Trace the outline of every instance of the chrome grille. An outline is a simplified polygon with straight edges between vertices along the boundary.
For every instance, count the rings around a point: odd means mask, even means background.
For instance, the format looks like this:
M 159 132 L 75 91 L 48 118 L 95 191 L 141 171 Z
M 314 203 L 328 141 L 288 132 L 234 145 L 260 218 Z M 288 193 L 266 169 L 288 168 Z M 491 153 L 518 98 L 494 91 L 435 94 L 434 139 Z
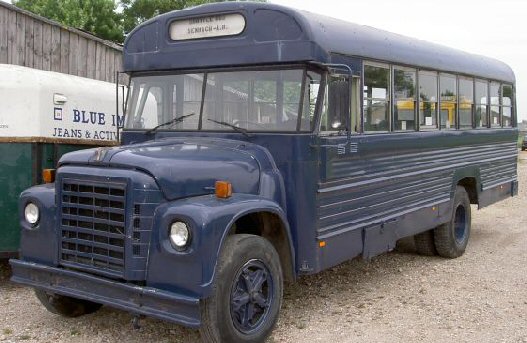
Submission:
M 79 180 L 66 178 L 62 180 L 60 215 L 61 221 L 60 259 L 63 265 L 103 272 L 118 277 L 123 277 L 125 268 L 126 208 L 126 184 L 122 183 Z

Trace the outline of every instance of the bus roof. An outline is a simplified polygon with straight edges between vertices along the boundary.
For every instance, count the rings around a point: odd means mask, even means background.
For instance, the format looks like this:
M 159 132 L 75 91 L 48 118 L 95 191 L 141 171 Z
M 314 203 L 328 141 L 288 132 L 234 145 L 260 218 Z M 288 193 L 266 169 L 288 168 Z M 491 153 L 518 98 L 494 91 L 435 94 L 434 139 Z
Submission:
M 393 33 L 367 26 L 355 24 L 309 12 L 266 3 L 236 2 L 224 2 L 199 6 L 184 10 L 166 13 L 141 24 L 129 34 L 124 46 L 124 71 L 135 71 L 185 69 L 208 67 L 233 66 L 284 63 L 307 62 L 332 63 L 333 54 L 352 56 L 379 61 L 391 62 L 428 69 L 471 75 L 513 83 L 515 79 L 512 69 L 506 64 L 497 60 Z M 188 22 L 181 19 L 206 17 L 212 15 L 224 15 L 237 12 L 245 17 L 245 27 L 240 34 L 198 39 L 172 40 L 169 33 L 171 24 L 175 22 Z

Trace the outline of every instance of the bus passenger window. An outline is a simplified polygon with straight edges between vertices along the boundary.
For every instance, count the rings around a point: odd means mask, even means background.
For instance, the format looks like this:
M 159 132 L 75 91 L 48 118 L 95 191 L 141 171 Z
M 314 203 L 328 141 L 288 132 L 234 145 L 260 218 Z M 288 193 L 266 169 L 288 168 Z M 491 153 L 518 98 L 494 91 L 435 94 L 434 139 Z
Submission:
M 389 90 L 389 68 L 366 65 L 364 67 L 364 94 L 363 98 L 364 126 L 364 131 L 390 131 Z
M 459 129 L 469 129 L 473 127 L 472 125 L 474 94 L 474 83 L 472 79 L 464 78 L 459 76 Z
M 420 129 L 433 129 L 437 128 L 437 96 L 438 92 L 437 81 L 437 72 L 419 71 L 419 92 L 420 106 L 419 111 Z
M 350 90 L 348 78 L 344 76 L 328 75 L 328 80 L 326 89 L 321 121 L 320 132 L 335 132 L 344 131 L 347 129 L 349 113 L 350 113 Z
M 416 92 L 416 70 L 402 67 L 394 67 L 394 131 L 410 131 L 416 129 L 415 121 L 416 99 L 417 101 Z
M 440 102 L 441 109 L 440 113 L 441 123 L 441 129 L 456 129 L 457 105 L 457 96 L 456 75 L 442 74 L 440 76 L 440 84 L 441 104 Z
M 490 121 L 491 127 L 501 127 L 500 108 L 500 84 L 495 82 L 491 82 L 490 85 Z
M 475 117 L 475 124 L 476 128 L 484 128 L 488 127 L 488 119 L 487 113 L 488 101 L 488 83 L 485 81 L 480 81 L 478 79 L 475 83 L 475 102 L 476 106 Z
M 513 126 L 512 117 L 512 106 L 513 90 L 511 85 L 502 84 L 502 110 L 503 116 L 502 120 L 503 124 L 503 127 L 511 127 Z

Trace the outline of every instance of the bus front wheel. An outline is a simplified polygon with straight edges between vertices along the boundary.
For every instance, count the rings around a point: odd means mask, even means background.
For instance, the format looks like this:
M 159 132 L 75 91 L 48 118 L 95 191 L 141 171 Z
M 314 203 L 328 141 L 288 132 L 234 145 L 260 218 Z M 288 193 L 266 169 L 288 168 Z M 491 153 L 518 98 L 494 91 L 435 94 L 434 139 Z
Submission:
M 269 336 L 277 321 L 283 294 L 283 277 L 278 254 L 270 242 L 262 237 L 245 234 L 237 234 L 228 237 L 222 249 L 218 263 L 215 284 L 212 295 L 202 303 L 202 319 L 201 334 L 204 341 L 217 343 L 222 342 L 236 343 L 255 342 L 263 342 Z
M 471 222 L 471 210 L 469 197 L 464 187 L 458 186 L 457 185 L 454 197 L 452 216 L 449 222 L 439 226 L 434 231 L 434 241 L 437 253 L 442 257 L 451 258 L 455 258 L 461 256 L 465 251 L 470 236 Z

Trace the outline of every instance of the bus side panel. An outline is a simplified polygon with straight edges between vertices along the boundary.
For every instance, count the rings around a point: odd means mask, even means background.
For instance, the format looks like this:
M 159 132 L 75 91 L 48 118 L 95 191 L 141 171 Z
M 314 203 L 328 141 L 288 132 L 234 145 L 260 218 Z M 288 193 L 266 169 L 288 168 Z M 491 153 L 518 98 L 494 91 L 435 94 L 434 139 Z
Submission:
M 493 130 L 445 131 L 358 135 L 351 138 L 354 148 L 352 152 L 340 156 L 336 153 L 323 159 L 321 166 L 323 178 L 318 189 L 317 204 L 317 215 L 318 223 L 317 240 L 330 239 L 348 248 L 344 254 L 350 259 L 361 252 L 357 247 L 356 237 L 362 237 L 363 255 L 368 257 L 390 250 L 399 238 L 410 236 L 434 227 L 450 219 L 452 190 L 456 187 L 454 177 L 458 169 L 479 171 L 474 177 L 482 189 L 516 181 L 516 164 L 517 152 L 514 129 Z M 321 270 L 341 261 L 344 257 L 341 248 L 332 249 L 328 242 L 321 267 Z M 510 197 L 513 192 L 510 187 L 507 191 Z M 350 230 L 362 233 L 349 234 Z
M 0 143 L 0 174 L 0 205 L 0 256 L 6 257 L 18 251 L 19 244 L 20 230 L 18 220 L 18 199 L 21 192 L 32 185 L 32 143 Z

